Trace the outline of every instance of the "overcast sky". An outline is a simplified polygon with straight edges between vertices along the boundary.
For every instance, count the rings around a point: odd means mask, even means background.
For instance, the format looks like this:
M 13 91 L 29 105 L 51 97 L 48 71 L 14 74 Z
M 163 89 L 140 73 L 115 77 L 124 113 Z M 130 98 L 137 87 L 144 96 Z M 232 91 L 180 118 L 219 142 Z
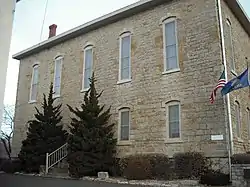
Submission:
M 16 91 L 18 75 L 19 65 L 19 61 L 11 59 L 12 55 L 33 45 L 48 38 L 48 26 L 54 23 L 58 25 L 57 34 L 59 34 L 96 18 L 115 10 L 138 1 L 139 0 L 93 0 L 89 1 L 85 0 L 48 0 L 47 12 L 46 14 L 45 21 L 44 18 L 45 6 L 47 0 L 21 0 L 16 6 L 16 10 L 15 15 L 13 29 L 9 63 L 8 67 L 6 87 L 5 94 L 5 104 L 11 105 L 15 105 L 16 95 Z M 242 5 L 249 16 L 250 16 L 250 0 L 238 0 Z M 44 26 L 42 31 L 42 27 L 43 19 L 44 21 Z

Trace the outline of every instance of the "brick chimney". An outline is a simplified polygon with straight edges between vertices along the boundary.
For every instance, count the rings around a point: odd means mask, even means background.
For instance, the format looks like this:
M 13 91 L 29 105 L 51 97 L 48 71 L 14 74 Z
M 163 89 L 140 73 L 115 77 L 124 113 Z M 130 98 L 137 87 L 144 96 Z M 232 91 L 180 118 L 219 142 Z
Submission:
M 53 24 L 49 26 L 49 38 L 50 38 L 56 35 L 56 31 L 57 25 L 55 24 Z

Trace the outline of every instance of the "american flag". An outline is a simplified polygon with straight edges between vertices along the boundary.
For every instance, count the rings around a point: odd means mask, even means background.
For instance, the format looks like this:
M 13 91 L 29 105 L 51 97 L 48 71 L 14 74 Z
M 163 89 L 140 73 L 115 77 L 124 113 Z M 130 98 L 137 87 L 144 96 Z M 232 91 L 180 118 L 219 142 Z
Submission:
M 216 97 L 216 93 L 219 88 L 223 88 L 224 87 L 226 83 L 225 74 L 225 70 L 224 70 L 221 75 L 216 86 L 212 92 L 210 98 L 210 102 L 213 103 L 214 103 L 214 101 Z

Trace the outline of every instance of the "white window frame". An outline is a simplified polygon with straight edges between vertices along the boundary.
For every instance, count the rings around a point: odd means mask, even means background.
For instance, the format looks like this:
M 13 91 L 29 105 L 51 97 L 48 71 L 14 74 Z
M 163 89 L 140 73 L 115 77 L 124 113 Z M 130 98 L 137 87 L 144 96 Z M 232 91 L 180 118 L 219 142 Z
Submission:
M 231 72 L 235 75 L 237 75 L 236 72 L 235 60 L 234 53 L 233 39 L 232 34 L 232 28 L 231 23 L 227 18 L 226 23 L 227 24 L 229 31 L 229 41 L 230 39 L 229 43 L 230 41 L 231 54 L 229 54 L 230 58 L 230 62 Z
M 248 135 L 248 139 L 250 142 L 250 110 L 247 106 L 246 113 L 247 111 L 247 123 Z
M 33 90 L 32 87 L 34 79 L 34 73 L 36 68 L 37 70 L 38 75 L 37 75 L 39 78 L 39 63 L 37 63 L 33 65 L 32 70 L 32 75 L 30 89 L 29 103 L 33 103 L 37 101 L 38 86 L 38 82 L 37 84 L 36 99 L 32 99 L 32 94 Z
M 167 103 L 166 102 L 165 108 L 166 106 L 166 143 L 171 142 L 178 142 L 182 141 L 182 127 L 181 112 L 181 105 L 180 101 L 171 101 Z M 170 106 L 174 106 L 177 105 L 179 106 L 179 132 L 180 136 L 176 138 L 170 138 L 169 131 L 169 108 Z
M 93 45 L 88 45 L 90 46 L 86 46 L 83 51 L 83 66 L 82 81 L 82 85 L 81 92 L 89 91 L 87 90 L 91 87 L 86 87 L 86 89 L 84 83 L 85 73 L 85 69 L 86 61 L 85 63 L 86 57 L 86 51 L 91 49 L 92 51 L 92 55 L 91 70 L 91 74 L 92 76 L 93 68 L 94 54 L 93 49 Z
M 130 140 L 131 121 L 131 113 L 130 108 L 123 108 L 119 110 L 119 118 L 118 133 L 118 142 L 129 142 Z M 128 112 L 129 114 L 129 128 L 128 128 L 129 130 L 128 135 L 129 133 L 128 137 L 128 140 L 121 140 L 121 119 L 122 121 L 121 116 L 123 112 Z
M 131 49 L 132 43 L 131 45 L 132 40 L 132 36 L 131 32 L 126 32 L 122 34 L 121 34 L 119 38 L 119 75 L 117 84 L 119 84 L 129 82 L 132 80 L 131 75 Z M 122 58 L 121 60 L 122 56 L 121 57 L 122 53 L 122 40 L 124 37 L 128 37 L 129 36 L 130 38 L 130 42 L 129 57 L 129 78 L 127 79 L 121 79 L 121 68 Z
M 176 72 L 180 71 L 179 60 L 178 42 L 178 38 L 177 25 L 177 21 L 176 17 L 173 17 L 165 19 L 162 23 L 163 29 L 163 49 L 164 65 L 164 70 L 162 74 L 170 73 L 175 72 Z M 167 69 L 167 61 L 166 44 L 166 27 L 165 29 L 166 24 L 170 23 L 173 22 L 175 23 L 175 29 L 176 45 L 176 54 L 177 68 L 173 69 Z
M 63 56 L 57 56 L 54 61 L 54 76 L 53 85 L 53 89 L 54 95 L 53 93 L 53 98 L 57 98 L 61 96 L 61 87 L 62 83 L 61 85 L 62 81 L 61 83 L 62 78 L 62 74 L 63 62 Z M 56 74 L 56 64 L 57 60 L 61 60 L 61 64 L 60 79 L 60 87 L 59 92 L 57 95 L 55 92 L 55 88 Z
M 238 101 L 235 101 L 235 124 L 236 136 L 237 138 L 241 138 L 241 118 L 240 105 Z

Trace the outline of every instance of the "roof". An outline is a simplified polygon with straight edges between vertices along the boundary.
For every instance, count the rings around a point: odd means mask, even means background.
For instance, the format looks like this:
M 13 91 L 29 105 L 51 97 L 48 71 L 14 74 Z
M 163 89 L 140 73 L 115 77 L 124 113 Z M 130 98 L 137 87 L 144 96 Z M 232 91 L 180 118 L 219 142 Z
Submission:
M 226 3 L 231 10 L 239 21 L 250 37 L 250 20 L 240 3 L 239 4 L 238 0 L 225 0 Z
M 18 53 L 13 55 L 13 58 L 19 60 L 45 49 L 47 49 L 56 45 L 63 42 L 76 37 L 83 34 L 115 22 L 125 18 L 149 9 L 172 0 L 140 0 L 140 1 L 110 13 L 79 26 L 72 29 L 56 36 L 49 38 L 49 39 L 35 45 Z M 231 0 L 229 1 L 225 0 L 229 7 L 241 23 L 243 27 L 250 36 L 250 23 L 249 19 L 241 6 L 237 0 Z

